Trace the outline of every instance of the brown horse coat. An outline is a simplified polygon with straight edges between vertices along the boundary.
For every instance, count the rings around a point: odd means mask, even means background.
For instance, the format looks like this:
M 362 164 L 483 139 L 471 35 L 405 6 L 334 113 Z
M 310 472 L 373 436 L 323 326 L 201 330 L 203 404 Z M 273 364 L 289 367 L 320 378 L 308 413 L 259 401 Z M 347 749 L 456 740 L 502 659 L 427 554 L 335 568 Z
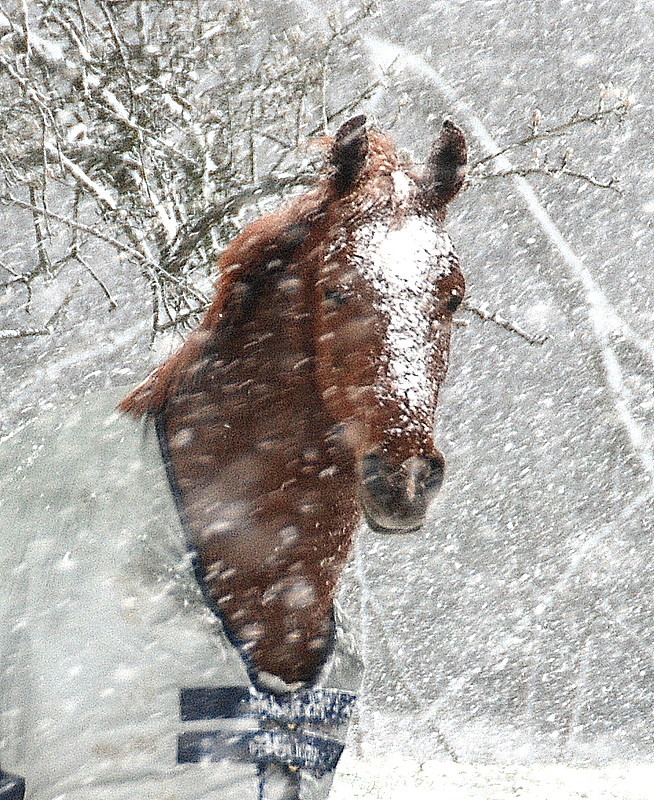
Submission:
M 317 189 L 249 226 L 222 254 L 216 298 L 199 327 L 179 350 L 120 405 L 132 415 L 154 414 L 170 458 L 170 475 L 189 534 L 198 548 L 203 582 L 230 630 L 247 646 L 258 669 L 280 677 L 289 684 L 312 682 L 327 653 L 332 599 L 363 510 L 376 530 L 418 529 L 443 476 L 443 457 L 432 442 L 438 391 L 446 372 L 452 314 L 464 295 L 464 282 L 451 244 L 442 226 L 446 205 L 462 184 L 466 155 L 463 134 L 447 121 L 430 157 L 425 175 L 419 179 L 401 162 L 389 137 L 365 129 L 365 118 L 357 117 L 342 126 L 332 141 L 328 168 Z

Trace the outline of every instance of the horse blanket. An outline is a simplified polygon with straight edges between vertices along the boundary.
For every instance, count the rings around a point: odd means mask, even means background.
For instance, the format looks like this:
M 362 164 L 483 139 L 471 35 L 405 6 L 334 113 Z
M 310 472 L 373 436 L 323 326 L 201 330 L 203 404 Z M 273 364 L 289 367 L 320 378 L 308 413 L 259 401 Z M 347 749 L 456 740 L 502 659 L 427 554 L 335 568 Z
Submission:
M 43 418 L 3 445 L 0 463 L 0 766 L 24 778 L 28 800 L 267 800 L 275 795 L 273 783 L 267 783 L 275 768 L 298 771 L 302 800 L 326 798 L 343 744 L 352 705 L 361 677 L 361 664 L 338 604 L 334 610 L 333 649 L 315 685 L 298 689 L 253 680 L 242 651 L 226 637 L 220 618 L 208 608 L 195 575 L 193 556 L 173 501 L 153 422 L 137 422 L 114 411 L 123 390 L 81 400 L 67 414 Z M 0 798 L 20 798 L 20 782 L 0 773 Z

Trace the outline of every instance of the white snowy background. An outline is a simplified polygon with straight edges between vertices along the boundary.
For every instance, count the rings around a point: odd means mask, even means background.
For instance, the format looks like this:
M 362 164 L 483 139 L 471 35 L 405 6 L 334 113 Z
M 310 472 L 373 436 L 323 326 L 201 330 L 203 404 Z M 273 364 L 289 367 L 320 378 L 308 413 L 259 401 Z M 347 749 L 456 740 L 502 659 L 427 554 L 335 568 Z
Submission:
M 484 178 L 479 170 L 450 210 L 449 230 L 461 257 L 471 301 L 548 340 L 539 346 L 469 312 L 459 313 L 447 383 L 442 393 L 437 439 L 449 462 L 446 483 L 424 531 L 401 538 L 362 532 L 345 584 L 350 610 L 358 618 L 368 673 L 356 731 L 335 788 L 335 798 L 580 798 L 654 798 L 654 573 L 652 562 L 654 523 L 654 280 L 654 173 L 652 119 L 654 8 L 650 2 L 553 0 L 381 0 L 325 76 L 332 104 L 346 104 L 366 84 L 376 88 L 355 107 L 421 161 L 446 115 L 467 131 L 472 163 L 529 134 L 535 108 L 549 130 L 619 100 L 629 106 L 623 117 L 574 126 L 486 165 L 485 173 L 566 165 L 568 174 Z M 135 381 L 180 340 L 166 337 L 150 348 L 148 295 L 104 246 L 95 245 L 93 266 L 118 307 L 111 312 L 99 284 L 91 280 L 68 308 L 66 323 L 51 336 L 0 340 L 1 436 L 7 436 L 31 416 L 86 392 Z M 346 17 L 354 3 L 259 1 L 252 41 L 261 43 L 296 28 L 328 30 L 334 14 Z M 43 325 L 64 297 L 67 284 L 36 280 L 29 315 L 16 299 L 23 287 L 12 283 L 0 297 L 0 329 Z M 0 261 L 27 272 L 35 258 L 30 215 L 4 205 Z

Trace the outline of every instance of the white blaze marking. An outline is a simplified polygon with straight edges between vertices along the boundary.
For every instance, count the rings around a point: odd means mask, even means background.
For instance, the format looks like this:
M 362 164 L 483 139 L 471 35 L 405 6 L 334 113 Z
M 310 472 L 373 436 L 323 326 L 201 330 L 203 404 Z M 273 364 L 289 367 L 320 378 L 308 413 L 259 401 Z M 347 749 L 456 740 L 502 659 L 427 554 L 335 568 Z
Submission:
M 433 385 L 427 376 L 437 348 L 437 337 L 430 329 L 430 309 L 434 301 L 435 282 L 451 272 L 452 245 L 447 234 L 426 218 L 415 215 L 406 217 L 399 228 L 393 230 L 384 222 L 379 221 L 363 227 L 356 233 L 355 258 L 378 295 L 379 310 L 388 321 L 386 348 L 388 361 L 385 381 L 382 373 L 378 392 L 382 397 L 390 391 L 398 398 L 407 416 L 407 422 L 411 422 L 417 412 L 429 411 L 433 402 Z M 394 183 L 399 184 L 394 172 Z
M 396 198 L 401 201 L 407 200 L 411 193 L 413 183 L 406 174 L 400 171 L 394 171 L 391 176 L 393 181 Z

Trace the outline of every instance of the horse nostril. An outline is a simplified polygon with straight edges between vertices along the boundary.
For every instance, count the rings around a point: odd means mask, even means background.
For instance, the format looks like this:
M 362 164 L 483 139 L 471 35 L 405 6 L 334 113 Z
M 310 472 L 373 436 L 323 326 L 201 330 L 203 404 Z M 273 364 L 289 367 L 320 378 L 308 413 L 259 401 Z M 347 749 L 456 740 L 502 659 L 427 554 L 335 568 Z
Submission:
M 436 494 L 440 489 L 443 483 L 445 468 L 445 461 L 442 455 L 438 454 L 427 459 L 428 469 L 425 479 L 425 488 L 431 493 Z
M 380 475 L 375 475 L 365 478 L 363 482 L 367 492 L 379 501 L 391 498 L 392 492 L 388 479 L 384 476 Z
M 370 478 L 374 478 L 382 473 L 382 462 L 380 456 L 375 454 L 371 454 L 364 457 L 362 464 L 362 472 L 364 481 L 366 481 Z
M 369 493 L 380 498 L 393 493 L 398 494 L 404 494 L 407 500 L 412 503 L 421 498 L 436 494 L 442 485 L 444 474 L 444 458 L 439 454 L 428 457 L 415 456 L 408 459 L 398 468 L 393 466 L 378 455 L 372 454 L 365 457 L 362 464 L 362 475 L 363 483 Z

